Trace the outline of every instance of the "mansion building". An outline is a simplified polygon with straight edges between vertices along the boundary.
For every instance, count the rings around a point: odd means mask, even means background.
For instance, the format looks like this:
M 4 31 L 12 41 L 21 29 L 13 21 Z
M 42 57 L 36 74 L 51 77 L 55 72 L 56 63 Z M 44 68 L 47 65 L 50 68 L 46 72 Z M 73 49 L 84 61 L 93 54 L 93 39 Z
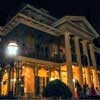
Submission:
M 0 74 L 0 95 L 7 95 L 10 90 L 14 95 L 19 96 L 36 96 L 42 94 L 42 92 L 44 88 L 48 83 L 50 81 L 57 79 L 61 80 L 63 82 L 70 87 L 72 91 L 75 87 L 75 82 L 78 81 L 81 85 L 82 87 L 85 83 L 86 85 L 87 83 L 90 88 L 93 84 L 95 88 L 100 86 L 100 72 L 99 68 L 100 64 L 100 62 L 98 66 L 96 59 L 97 57 L 100 61 L 100 48 L 96 47 L 94 43 L 93 44 L 93 40 L 99 37 L 99 35 L 88 21 L 84 16 L 65 16 L 61 19 L 57 19 L 49 15 L 48 11 L 47 11 L 43 9 L 37 9 L 31 5 L 27 5 L 15 15 L 0 31 L 1 38 L 0 47 L 0 66 L 2 66 Z M 10 41 L 14 41 L 18 44 L 19 50 L 18 54 L 13 60 L 6 56 L 4 52 L 5 52 L 5 48 L 9 42 Z M 14 63 L 11 63 L 11 59 L 12 61 Z

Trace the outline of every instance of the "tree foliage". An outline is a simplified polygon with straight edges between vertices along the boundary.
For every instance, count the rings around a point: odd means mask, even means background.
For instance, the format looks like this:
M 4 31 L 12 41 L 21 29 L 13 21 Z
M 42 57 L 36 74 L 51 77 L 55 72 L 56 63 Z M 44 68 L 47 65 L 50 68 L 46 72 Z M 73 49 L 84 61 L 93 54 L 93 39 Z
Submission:
M 46 97 L 61 97 L 62 99 L 66 99 L 70 97 L 72 97 L 72 93 L 68 86 L 59 80 L 57 78 L 56 80 L 49 82 L 43 91 L 43 96 Z

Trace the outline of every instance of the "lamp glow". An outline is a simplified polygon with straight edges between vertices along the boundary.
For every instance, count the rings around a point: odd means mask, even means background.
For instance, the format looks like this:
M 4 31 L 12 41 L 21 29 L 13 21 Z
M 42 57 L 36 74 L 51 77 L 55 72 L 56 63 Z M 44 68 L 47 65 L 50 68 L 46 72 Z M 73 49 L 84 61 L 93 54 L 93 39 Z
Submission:
M 56 79 L 51 77 L 50 80 L 51 81 L 55 80 Z
M 75 85 L 75 79 L 72 80 Z
M 10 56 L 16 56 L 18 52 L 18 45 L 14 42 L 12 42 L 8 44 L 7 50 L 7 54 Z

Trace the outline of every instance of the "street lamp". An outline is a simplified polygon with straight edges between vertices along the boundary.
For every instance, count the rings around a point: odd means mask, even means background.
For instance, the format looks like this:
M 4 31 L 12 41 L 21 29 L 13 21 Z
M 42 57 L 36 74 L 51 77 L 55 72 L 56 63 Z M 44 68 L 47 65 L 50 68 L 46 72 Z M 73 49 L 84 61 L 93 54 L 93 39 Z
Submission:
M 6 53 L 7 55 L 12 58 L 13 58 L 14 56 L 15 58 L 18 53 L 18 46 L 16 42 L 14 41 L 10 41 L 8 45 L 7 44 Z M 10 62 L 10 66 L 8 72 L 9 72 L 8 79 L 8 95 L 10 96 L 11 95 L 12 97 L 13 94 L 10 90 L 10 85 L 11 73 L 11 69 L 13 68 L 10 68 L 14 66 L 14 63 L 13 65 L 11 64 L 15 62 Z
M 6 51 L 8 56 L 13 57 L 17 55 L 18 53 L 18 46 L 16 42 L 15 41 L 11 41 L 8 45 L 7 47 L 7 51 Z

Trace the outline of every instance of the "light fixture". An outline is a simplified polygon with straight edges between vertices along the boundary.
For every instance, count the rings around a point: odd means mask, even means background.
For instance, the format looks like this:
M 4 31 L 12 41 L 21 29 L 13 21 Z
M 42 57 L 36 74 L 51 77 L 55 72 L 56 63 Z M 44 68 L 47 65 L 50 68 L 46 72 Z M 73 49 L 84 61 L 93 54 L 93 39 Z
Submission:
M 16 42 L 14 41 L 13 41 L 9 43 L 7 47 L 7 52 L 6 50 L 7 55 L 12 56 L 16 56 L 18 53 L 18 46 Z

